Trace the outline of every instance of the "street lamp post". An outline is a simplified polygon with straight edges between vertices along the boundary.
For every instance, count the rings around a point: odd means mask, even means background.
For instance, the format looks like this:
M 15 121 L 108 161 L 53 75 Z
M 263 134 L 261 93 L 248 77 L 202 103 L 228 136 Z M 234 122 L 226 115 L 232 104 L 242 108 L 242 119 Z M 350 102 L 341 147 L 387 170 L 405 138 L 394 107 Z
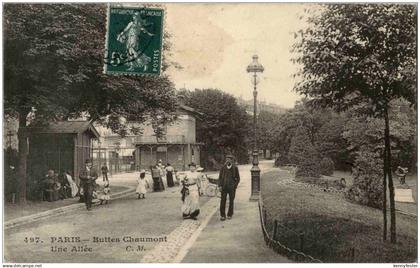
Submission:
M 12 141 L 13 133 L 10 129 L 7 133 L 8 140 L 7 143 L 7 148 L 12 148 Z
M 255 55 L 251 58 L 253 59 L 252 63 L 248 65 L 247 70 L 248 73 L 252 73 L 252 76 L 254 88 L 253 92 L 254 100 L 254 106 L 253 123 L 254 127 L 253 148 L 253 154 L 252 152 L 253 158 L 251 172 L 251 193 L 250 200 L 255 201 L 259 199 L 260 185 L 260 169 L 258 165 L 259 164 L 258 157 L 257 134 L 257 86 L 258 82 L 257 78 L 257 73 L 261 73 L 264 71 L 264 67 L 258 62 L 258 57 L 259 56 Z

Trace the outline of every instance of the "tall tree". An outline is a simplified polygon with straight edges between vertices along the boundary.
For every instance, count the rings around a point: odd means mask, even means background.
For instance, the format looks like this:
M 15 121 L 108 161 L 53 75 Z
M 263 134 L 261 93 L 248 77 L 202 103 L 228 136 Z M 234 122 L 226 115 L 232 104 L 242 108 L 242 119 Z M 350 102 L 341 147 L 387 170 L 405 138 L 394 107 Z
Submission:
M 296 103 L 294 108 L 288 110 L 285 114 L 281 115 L 280 119 L 280 123 L 275 126 L 274 133 L 274 138 L 273 142 L 275 147 L 277 147 L 281 155 L 285 156 L 288 154 L 292 137 L 293 139 L 294 134 L 298 128 L 304 127 L 309 137 L 313 137 L 314 131 L 316 130 L 313 123 L 313 119 L 311 113 L 306 109 L 305 100 Z
M 314 105 L 334 107 L 339 110 L 344 110 L 356 106 L 365 113 L 373 117 L 378 117 L 384 119 L 384 170 L 387 175 L 390 200 L 391 224 L 390 228 L 391 242 L 396 244 L 396 225 L 394 191 L 392 175 L 389 116 L 390 103 L 393 99 L 404 98 L 412 104 L 416 104 L 417 14 L 416 6 L 412 4 L 331 4 L 323 6 L 321 11 L 308 16 L 308 27 L 295 35 L 297 39 L 293 50 L 298 55 L 293 61 L 302 66 L 300 70 L 296 75 L 302 79 L 295 86 L 295 90 L 311 98 Z M 386 230 L 383 237 L 386 239 Z
M 77 117 L 84 115 L 109 127 L 114 131 L 123 135 L 130 131 L 121 119 L 123 117 L 144 121 L 147 114 L 172 113 L 175 109 L 175 93 L 173 84 L 166 76 L 156 77 L 142 77 L 108 76 L 103 74 L 103 57 L 105 50 L 104 44 L 106 28 L 106 5 L 102 4 L 4 4 L 4 84 L 4 108 L 5 114 L 16 118 L 19 123 L 18 139 L 19 155 L 18 178 L 19 200 L 24 202 L 26 194 L 27 125 L 47 124 L 51 121 Z
M 347 170 L 350 168 L 351 156 L 347 148 L 348 145 L 347 142 L 342 135 L 345 129 L 346 123 L 349 119 L 348 114 L 340 113 L 336 113 L 328 109 L 321 109 L 322 113 L 320 116 L 323 117 L 322 124 L 318 130 L 315 135 L 315 140 L 314 144 L 318 151 L 322 156 L 333 160 L 335 168 L 342 170 Z
M 263 110 L 258 114 L 257 125 L 257 139 L 258 147 L 263 150 L 265 158 L 267 150 L 270 150 L 271 152 L 276 151 L 276 147 L 274 145 L 275 133 L 275 129 L 279 127 L 281 115 L 273 112 Z
M 234 154 L 240 163 L 247 162 L 248 158 L 248 146 L 247 137 L 248 133 L 252 133 L 249 128 L 253 124 L 249 124 L 250 119 L 243 107 L 239 106 L 234 96 L 217 89 L 196 89 L 193 91 L 183 90 L 178 93 L 178 95 L 186 105 L 190 106 L 203 114 L 197 125 L 197 140 L 204 143 L 202 155 L 208 168 L 218 168 L 221 162 L 225 153 L 229 152 Z
M 308 137 L 308 131 L 305 130 L 305 127 L 302 126 L 296 130 L 291 141 L 291 144 L 288 156 L 289 159 L 292 163 L 297 165 L 296 178 L 310 179 L 319 178 L 320 176 L 320 164 L 319 166 L 320 159 L 318 153 Z

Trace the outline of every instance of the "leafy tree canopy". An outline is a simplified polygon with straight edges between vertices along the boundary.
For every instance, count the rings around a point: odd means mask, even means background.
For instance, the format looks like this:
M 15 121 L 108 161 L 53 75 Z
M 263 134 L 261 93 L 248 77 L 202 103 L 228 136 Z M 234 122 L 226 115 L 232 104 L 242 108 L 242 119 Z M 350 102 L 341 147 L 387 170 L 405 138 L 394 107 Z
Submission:
M 294 36 L 298 39 L 293 49 L 298 55 L 293 61 L 301 65 L 301 70 L 296 74 L 301 80 L 295 85 L 295 90 L 311 98 L 311 103 L 317 106 L 326 106 L 333 107 L 338 110 L 346 110 L 350 108 L 372 117 L 381 117 L 384 121 L 384 145 L 383 162 L 384 166 L 383 187 L 388 182 L 391 219 L 391 242 L 396 244 L 396 217 L 395 212 L 394 189 L 392 177 L 390 124 L 389 111 L 391 101 L 401 98 L 416 106 L 417 17 L 417 9 L 415 4 L 329 4 L 323 6 L 323 10 L 318 14 L 313 14 L 308 19 L 309 27 Z M 383 203 L 384 229 L 384 241 L 386 238 L 386 199 Z
M 312 98 L 312 102 L 324 106 L 330 106 L 340 109 L 345 109 L 364 102 L 363 111 L 378 116 L 383 116 L 384 109 L 391 99 L 403 97 L 412 104 L 416 104 L 416 62 L 417 44 L 416 25 L 417 19 L 416 6 L 411 4 L 329 4 L 323 6 L 323 10 L 318 14 L 314 14 L 308 19 L 309 27 L 295 35 L 297 41 L 293 49 L 298 55 L 293 61 L 302 66 L 301 70 L 295 75 L 302 80 L 297 83 L 295 89 L 299 92 Z
M 247 139 L 248 133 L 252 133 L 251 129 L 252 125 L 251 121 L 244 108 L 239 106 L 234 96 L 217 89 L 196 89 L 193 91 L 181 90 L 178 95 L 181 100 L 187 105 L 195 109 L 203 114 L 197 125 L 197 140 L 204 143 L 203 154 L 208 154 L 205 161 L 211 161 L 210 157 L 217 162 L 222 161 L 225 153 L 233 153 L 241 163 L 247 161 Z
M 280 127 L 281 119 L 281 114 L 275 113 L 268 111 L 263 110 L 258 114 L 257 125 L 257 131 L 258 147 L 265 150 L 278 151 L 274 143 L 275 141 L 275 133 L 276 129 Z
M 87 115 L 92 119 L 97 120 L 122 135 L 129 131 L 119 118 L 123 117 L 143 121 L 146 114 L 169 112 L 175 111 L 174 85 L 166 76 L 156 77 L 141 77 L 111 76 L 103 74 L 105 33 L 106 33 L 106 5 L 100 4 L 6 4 L 4 8 L 5 34 L 5 72 L 5 113 L 16 116 L 20 114 L 22 119 L 35 108 L 35 123 L 40 123 Z M 167 43 L 164 48 L 169 48 Z

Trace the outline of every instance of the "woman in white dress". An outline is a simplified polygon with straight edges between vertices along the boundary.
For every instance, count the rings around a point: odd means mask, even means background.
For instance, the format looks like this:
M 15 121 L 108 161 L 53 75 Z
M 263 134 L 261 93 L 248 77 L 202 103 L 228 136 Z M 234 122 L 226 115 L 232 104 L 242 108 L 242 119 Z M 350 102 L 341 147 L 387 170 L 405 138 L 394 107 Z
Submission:
M 138 185 L 136 189 L 136 192 L 138 199 L 145 199 L 145 196 L 147 192 L 147 188 L 149 187 L 148 183 L 145 177 L 146 173 L 144 169 L 140 171 L 140 175 L 138 179 Z
M 71 196 L 74 197 L 76 196 L 78 192 L 78 188 L 77 184 L 73 181 L 72 176 L 71 177 L 70 172 L 66 172 L 65 175 L 68 182 L 70 186 L 71 190 Z
M 196 165 L 193 163 L 189 164 L 190 171 L 186 172 L 186 173 L 181 180 L 182 190 L 181 189 L 182 199 L 182 215 L 184 219 L 190 219 L 197 220 L 197 216 L 198 216 L 200 212 L 199 201 L 199 193 L 201 186 L 201 178 L 202 174 L 196 171 Z

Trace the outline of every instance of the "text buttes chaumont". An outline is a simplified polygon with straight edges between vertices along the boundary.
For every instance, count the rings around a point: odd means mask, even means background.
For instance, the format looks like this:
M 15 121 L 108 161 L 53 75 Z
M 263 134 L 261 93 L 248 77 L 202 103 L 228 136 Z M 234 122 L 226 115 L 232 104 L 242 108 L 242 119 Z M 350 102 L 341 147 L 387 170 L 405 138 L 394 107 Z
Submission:
M 98 237 L 94 236 L 93 238 L 92 236 L 92 242 L 95 243 L 121 243 L 119 242 L 128 243 L 150 243 L 167 242 L 167 236 L 146 237 L 142 237 L 124 236 L 120 238 L 121 237 Z

